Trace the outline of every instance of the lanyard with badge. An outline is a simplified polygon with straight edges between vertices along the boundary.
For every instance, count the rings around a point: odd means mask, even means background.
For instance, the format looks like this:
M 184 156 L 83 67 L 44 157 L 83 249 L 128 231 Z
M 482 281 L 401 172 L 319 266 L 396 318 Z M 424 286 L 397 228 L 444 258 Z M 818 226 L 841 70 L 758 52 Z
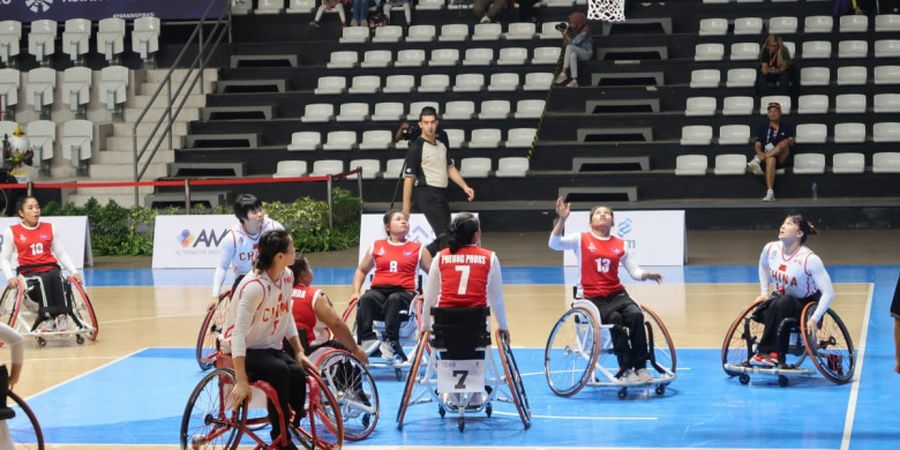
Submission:
M 766 144 L 764 149 L 766 153 L 770 151 L 775 148 L 775 141 L 777 138 L 781 127 L 774 128 L 769 125 L 767 129 Z

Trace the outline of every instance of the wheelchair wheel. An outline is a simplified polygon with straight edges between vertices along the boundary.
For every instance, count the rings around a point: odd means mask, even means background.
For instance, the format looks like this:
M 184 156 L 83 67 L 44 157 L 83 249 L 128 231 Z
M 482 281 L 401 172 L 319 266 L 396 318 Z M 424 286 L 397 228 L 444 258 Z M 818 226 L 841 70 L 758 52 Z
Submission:
M 235 411 L 231 411 L 226 405 L 227 397 L 235 383 L 235 377 L 233 371 L 226 369 L 216 369 L 208 374 L 198 383 L 191 395 L 185 408 L 180 429 L 180 442 L 182 450 L 208 449 L 234 449 L 239 444 L 242 432 L 241 428 L 247 419 L 246 403 L 242 405 Z
M 4 290 L 0 302 L 0 322 L 7 324 L 11 327 L 15 328 L 19 310 L 21 308 L 24 294 L 24 287 L 21 279 L 17 279 L 16 286 L 11 288 L 8 285 Z
M 99 333 L 99 324 L 91 302 L 83 287 L 71 275 L 66 278 L 71 288 L 71 302 L 72 311 L 76 318 L 85 329 L 85 336 L 90 340 L 95 341 Z
M 659 373 L 663 374 L 667 372 L 675 374 L 677 365 L 676 350 L 670 334 L 659 316 L 651 309 L 643 305 L 640 305 L 645 314 L 645 324 L 647 331 L 648 345 L 650 345 L 650 360 L 651 364 Z
M 764 325 L 751 319 L 754 309 L 765 300 L 760 300 L 752 303 L 744 308 L 728 329 L 723 343 L 721 356 L 723 368 L 729 377 L 740 375 L 738 371 L 730 370 L 726 366 L 739 366 L 747 363 L 754 350 L 755 346 L 762 336 L 764 329 Z
M 200 328 L 196 345 L 196 360 L 202 372 L 213 367 L 214 363 L 213 357 L 218 348 L 218 336 L 223 330 L 225 317 L 228 307 L 228 299 L 223 295 L 215 305 L 209 308 Z
M 342 319 L 347 325 L 350 330 L 352 335 L 356 338 L 358 333 L 356 327 L 356 310 L 358 307 L 359 300 L 357 299 L 350 302 L 342 315 Z
M 15 413 L 15 417 L 5 420 L 9 433 L 9 437 L 14 449 L 40 450 L 44 450 L 44 440 L 41 428 L 34 413 L 21 397 L 11 391 L 8 394 L 8 399 L 12 401 L 9 405 Z
M 409 370 L 398 410 L 396 421 L 398 429 L 402 429 L 404 417 L 413 393 L 419 374 L 421 365 L 427 345 L 428 339 L 430 332 L 424 331 L 416 347 L 416 351 Z
M 528 429 L 531 423 L 531 409 L 525 389 L 523 381 L 512 351 L 508 343 L 501 338 L 498 329 L 495 335 L 495 339 L 498 343 L 499 354 L 505 377 L 513 401 L 520 418 L 525 428 Z M 486 412 L 489 418 L 491 413 L 490 405 L 488 405 Z
M 375 429 L 379 415 L 379 398 L 374 378 L 362 363 L 346 351 L 334 349 L 326 352 L 317 362 L 320 376 L 338 401 L 343 421 L 344 438 L 349 441 L 359 441 L 368 437 Z
M 574 307 L 569 310 L 558 320 L 549 337 L 545 348 L 544 363 L 544 370 L 546 379 L 551 390 L 556 394 L 562 396 L 574 396 L 589 382 L 599 355 L 601 332 L 598 324 L 588 310 L 580 307 Z
M 805 348 L 817 369 L 825 378 L 837 384 L 843 384 L 852 380 L 854 373 L 856 361 L 856 355 L 850 334 L 845 325 L 836 313 L 829 308 L 821 319 L 820 327 L 815 330 L 808 330 L 806 323 L 812 316 L 816 308 L 817 302 L 811 302 L 805 306 L 802 314 L 801 331 Z
M 341 407 L 328 385 L 311 366 L 304 365 L 307 375 L 306 416 L 300 420 L 299 428 L 290 427 L 302 444 L 308 448 L 327 450 L 340 449 L 344 442 L 344 426 L 341 411 Z

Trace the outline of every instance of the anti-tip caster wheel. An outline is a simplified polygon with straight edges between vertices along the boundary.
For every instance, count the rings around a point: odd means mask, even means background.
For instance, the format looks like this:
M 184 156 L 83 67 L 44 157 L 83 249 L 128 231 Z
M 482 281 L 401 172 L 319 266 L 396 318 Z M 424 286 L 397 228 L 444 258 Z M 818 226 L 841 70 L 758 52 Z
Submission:
M 458 422 L 458 428 L 460 432 L 464 432 L 465 426 L 465 420 L 462 418 L 460 418 Z
M 492 416 L 492 406 L 489 402 L 485 407 L 485 412 L 488 418 Z
M 617 394 L 619 399 L 625 399 L 627 396 L 627 388 L 623 388 L 625 387 L 619 389 Z
M 749 375 L 745 373 L 741 373 L 739 376 L 739 380 L 741 384 L 745 385 L 749 384 L 750 380 L 750 376 Z
M 656 394 L 660 396 L 664 395 L 666 391 L 666 386 L 661 384 L 662 385 L 657 385 L 655 389 Z
M 446 414 L 446 411 L 444 407 L 439 405 L 438 412 L 441 418 L 444 418 Z
M 395 368 L 394 370 L 396 381 L 402 381 L 402 372 L 400 368 Z
M 47 345 L 47 341 L 43 338 L 39 337 L 38 336 L 37 341 L 39 347 L 44 347 Z
M 83 345 L 85 341 L 84 337 L 81 335 L 76 335 L 76 343 L 79 345 Z
M 786 376 L 782 375 L 778 375 L 778 383 L 780 387 L 787 387 L 789 384 L 789 380 Z

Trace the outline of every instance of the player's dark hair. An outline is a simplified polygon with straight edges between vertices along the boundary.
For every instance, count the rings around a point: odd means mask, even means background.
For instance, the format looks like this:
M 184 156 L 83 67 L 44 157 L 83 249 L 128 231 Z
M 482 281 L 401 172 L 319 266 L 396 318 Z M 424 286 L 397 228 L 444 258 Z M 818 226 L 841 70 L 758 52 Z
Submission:
M 603 205 L 597 205 L 599 206 L 594 206 L 591 210 L 588 218 L 590 223 L 595 212 L 600 209 L 603 208 L 607 209 L 609 211 L 612 218 L 614 221 L 614 211 L 610 207 Z
M 434 119 L 438 119 L 438 117 L 437 111 L 434 107 L 428 106 L 422 108 L 419 115 L 419 119 L 420 121 L 426 116 L 432 116 L 436 118 Z
M 28 195 L 21 197 L 17 200 L 15 210 L 20 216 L 23 211 L 26 202 L 30 199 L 34 199 L 39 205 L 40 203 L 36 197 L 32 195 Z
M 478 218 L 471 213 L 465 212 L 461 212 L 454 218 L 449 227 L 450 236 L 448 241 L 448 245 L 451 253 L 456 253 L 461 247 L 473 244 L 475 233 L 479 231 L 480 227 Z
M 240 194 L 235 200 L 233 206 L 234 215 L 242 224 L 246 221 L 250 212 L 262 207 L 261 201 L 253 194 L 246 193 L 244 194 Z
M 386 228 L 389 226 L 390 223 L 393 219 L 394 215 L 399 214 L 403 214 L 402 210 L 397 209 L 393 209 L 384 214 L 383 219 L 383 223 Z M 386 230 L 386 234 L 390 235 L 390 233 Z
M 309 272 L 310 266 L 308 259 L 303 255 L 298 255 L 293 263 L 290 267 L 294 277 L 294 285 L 298 284 L 302 274 Z
M 818 232 L 814 225 L 809 221 L 804 218 L 801 214 L 795 214 L 791 215 L 788 215 L 786 219 L 790 220 L 797 225 L 803 233 L 803 235 L 801 238 L 801 243 L 805 243 L 808 237 L 809 236 L 818 234 Z
M 258 245 L 258 256 L 254 263 L 254 268 L 258 271 L 265 271 L 272 267 L 275 256 L 279 253 L 284 253 L 288 252 L 290 246 L 293 245 L 290 234 L 284 230 L 274 230 L 267 232 L 260 237 Z

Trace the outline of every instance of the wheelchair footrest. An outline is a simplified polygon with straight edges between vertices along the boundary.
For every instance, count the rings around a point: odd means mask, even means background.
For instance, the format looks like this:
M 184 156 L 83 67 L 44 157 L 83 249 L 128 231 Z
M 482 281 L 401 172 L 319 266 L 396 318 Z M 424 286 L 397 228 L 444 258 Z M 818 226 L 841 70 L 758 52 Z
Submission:
M 725 364 L 724 366 L 725 370 L 750 374 L 761 374 L 777 376 L 780 375 L 811 375 L 815 373 L 815 370 L 792 366 L 770 367 L 757 366 L 746 364 L 734 365 L 736 364 Z

